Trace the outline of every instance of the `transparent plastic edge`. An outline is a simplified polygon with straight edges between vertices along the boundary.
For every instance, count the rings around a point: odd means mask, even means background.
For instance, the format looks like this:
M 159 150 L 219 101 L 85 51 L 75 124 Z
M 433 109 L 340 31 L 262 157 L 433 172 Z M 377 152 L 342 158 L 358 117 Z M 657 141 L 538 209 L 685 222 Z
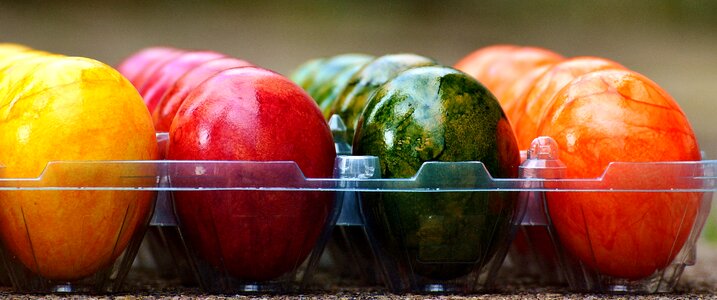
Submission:
M 158 160 L 151 161 L 50 161 L 37 178 L 9 178 L 0 175 L 0 190 L 141 190 L 164 191 L 220 190 L 312 191 L 409 192 L 464 192 L 487 191 L 535 191 L 568 192 L 572 191 L 599 192 L 707 192 L 717 190 L 717 160 L 666 162 L 612 162 L 600 177 L 583 179 L 493 178 L 481 162 L 425 162 L 412 178 L 370 179 L 346 178 L 307 178 L 294 161 L 186 161 Z M 83 172 L 94 174 L 109 170 L 117 177 L 111 180 L 76 182 L 62 180 L 61 175 Z M 661 184 L 651 185 L 631 180 L 631 174 L 638 176 L 650 172 L 661 175 L 669 185 Z M 232 180 L 238 174 L 266 174 L 268 178 L 255 177 L 250 180 Z M 159 184 L 161 176 L 194 180 L 173 180 L 169 186 Z

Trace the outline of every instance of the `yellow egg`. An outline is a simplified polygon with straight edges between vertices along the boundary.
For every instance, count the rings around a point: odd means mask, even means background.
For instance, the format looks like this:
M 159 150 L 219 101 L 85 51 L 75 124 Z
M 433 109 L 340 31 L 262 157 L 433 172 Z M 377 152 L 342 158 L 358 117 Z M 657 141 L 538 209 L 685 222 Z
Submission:
M 113 68 L 92 59 L 74 57 L 40 55 L 15 61 L 0 71 L 0 163 L 4 164 L 3 178 L 38 178 L 50 161 L 137 160 L 150 160 L 159 158 L 151 117 L 140 96 L 131 84 Z M 91 191 L 73 190 L 59 191 L 46 190 L 42 191 L 0 191 L 0 237 L 6 248 L 30 270 L 48 279 L 70 281 L 89 276 L 110 265 L 124 250 L 133 236 L 146 225 L 152 209 L 153 193 L 136 191 Z M 134 170 L 112 167 L 97 167 L 91 168 L 72 165 L 66 168 L 50 167 L 42 177 L 40 186 L 127 186 L 136 184 L 136 179 L 128 179 L 135 173 L 147 172 L 139 167 Z
M 26 50 L 31 50 L 31 49 L 25 46 L 17 44 L 11 43 L 0 43 L 0 59 L 4 58 L 2 57 L 13 55 L 19 52 L 28 51 Z

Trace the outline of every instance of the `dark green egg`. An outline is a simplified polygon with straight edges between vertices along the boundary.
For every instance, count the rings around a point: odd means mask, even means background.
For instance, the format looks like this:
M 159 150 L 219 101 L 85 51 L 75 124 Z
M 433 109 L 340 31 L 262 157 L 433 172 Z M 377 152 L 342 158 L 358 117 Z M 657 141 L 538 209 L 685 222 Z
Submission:
M 371 95 L 357 125 L 353 146 L 354 155 L 372 155 L 379 156 L 382 178 L 412 178 L 424 162 L 437 161 L 446 162 L 481 161 L 492 176 L 502 178 L 517 177 L 517 169 L 520 162 L 516 140 L 508 122 L 497 100 L 486 88 L 470 76 L 449 67 L 430 66 L 410 69 L 401 73 L 380 87 Z M 517 213 L 517 194 L 510 192 L 430 192 L 390 193 L 368 192 L 362 194 L 362 208 L 369 228 L 384 249 L 402 264 L 404 269 L 428 278 L 444 280 L 460 277 L 483 266 L 495 255 L 498 246 L 509 241 L 510 230 Z M 437 181 L 455 180 L 458 186 L 467 186 L 462 181 L 475 180 L 476 176 L 458 176 L 446 179 L 444 173 L 427 174 Z M 425 184 L 430 185 L 432 179 L 423 177 Z

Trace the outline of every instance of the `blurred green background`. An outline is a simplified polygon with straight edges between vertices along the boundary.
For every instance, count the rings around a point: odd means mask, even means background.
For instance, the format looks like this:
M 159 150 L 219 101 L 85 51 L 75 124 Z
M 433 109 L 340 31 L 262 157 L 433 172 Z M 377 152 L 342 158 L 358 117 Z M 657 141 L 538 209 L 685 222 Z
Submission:
M 542 46 L 567 56 L 591 55 L 609 58 L 648 76 L 662 86 L 678 100 L 696 129 L 700 143 L 708 158 L 717 158 L 717 22 L 717 1 L 696 1 L 640 0 L 570 1 L 564 0 L 516 1 L 335 1 L 295 1 L 116 1 L 112 2 L 76 1 L 34 1 L 0 2 L 0 41 L 22 43 L 35 48 L 59 53 L 92 57 L 114 65 L 130 54 L 144 47 L 158 45 L 217 50 L 286 74 L 307 59 L 349 52 L 362 52 L 376 55 L 399 52 L 412 52 L 432 57 L 449 66 L 476 48 L 498 43 Z

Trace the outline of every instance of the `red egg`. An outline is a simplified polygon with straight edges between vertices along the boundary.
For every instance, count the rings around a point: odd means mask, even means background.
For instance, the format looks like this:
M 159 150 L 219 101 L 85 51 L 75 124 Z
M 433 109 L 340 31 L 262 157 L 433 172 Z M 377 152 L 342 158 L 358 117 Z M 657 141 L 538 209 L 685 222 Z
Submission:
M 307 177 L 332 177 L 335 152 L 331 132 L 316 104 L 300 87 L 279 74 L 256 67 L 244 67 L 225 70 L 204 81 L 189 94 L 177 113 L 171 125 L 168 152 L 168 159 L 194 160 L 294 161 Z M 306 258 L 316 243 L 331 213 L 334 201 L 332 194 L 316 192 L 244 191 L 210 191 L 206 192 L 178 192 L 174 195 L 176 211 L 184 237 L 200 259 L 223 273 L 245 281 L 261 281 L 275 278 L 293 270 Z M 253 180 L 282 180 L 283 174 L 277 173 L 272 177 L 254 177 L 244 174 L 235 174 L 231 180 L 246 178 Z
M 146 82 L 138 90 L 142 96 L 150 112 L 154 109 L 166 92 L 177 80 L 190 70 L 208 61 L 220 58 L 226 57 L 225 55 L 217 52 L 209 51 L 193 51 L 186 52 L 169 61 L 160 67 L 147 78 Z
M 176 82 L 165 94 L 152 112 L 156 131 L 168 131 L 172 121 L 177 111 L 190 92 L 207 79 L 223 70 L 237 67 L 250 66 L 254 66 L 250 63 L 236 58 L 227 57 L 208 61 L 188 71 L 181 77 Z
M 170 60 L 182 54 L 185 51 L 168 47 L 150 47 L 142 50 L 132 55 L 121 62 L 117 68 L 117 70 L 129 80 L 137 89 L 141 87 L 149 76 L 158 68 Z

